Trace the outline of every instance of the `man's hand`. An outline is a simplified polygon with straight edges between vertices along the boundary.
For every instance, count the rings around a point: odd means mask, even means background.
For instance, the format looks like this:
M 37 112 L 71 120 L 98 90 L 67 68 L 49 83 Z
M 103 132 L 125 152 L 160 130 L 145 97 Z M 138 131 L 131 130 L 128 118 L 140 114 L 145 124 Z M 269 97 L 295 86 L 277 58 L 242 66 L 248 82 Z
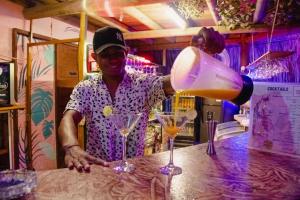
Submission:
M 77 145 L 73 146 L 65 148 L 66 155 L 65 156 L 65 163 L 69 169 L 73 169 L 74 167 L 80 172 L 84 171 L 89 172 L 90 170 L 90 164 L 98 164 L 107 167 L 109 166 L 108 163 L 103 160 L 90 155 L 84 151 Z
M 191 43 L 191 45 L 199 48 L 209 54 L 221 53 L 225 47 L 225 44 L 223 36 L 217 31 L 216 31 L 212 28 L 207 28 L 203 27 L 198 33 L 197 35 L 193 36 Z

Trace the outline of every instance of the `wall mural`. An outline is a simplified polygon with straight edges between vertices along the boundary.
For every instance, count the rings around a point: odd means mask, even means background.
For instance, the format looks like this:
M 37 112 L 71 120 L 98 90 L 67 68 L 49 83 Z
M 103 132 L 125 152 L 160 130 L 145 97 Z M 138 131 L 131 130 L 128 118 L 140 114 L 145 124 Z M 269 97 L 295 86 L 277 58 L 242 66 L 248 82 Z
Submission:
M 56 152 L 55 107 L 55 73 L 54 69 L 55 57 L 55 50 L 54 45 L 44 45 L 42 46 L 36 46 L 32 47 L 32 68 L 31 109 L 32 113 L 31 120 L 31 128 L 32 132 L 31 136 L 32 144 L 32 156 L 33 166 L 35 170 L 49 169 L 53 169 L 57 167 L 56 158 Z M 21 34 L 17 34 L 17 57 L 22 60 L 18 62 L 17 69 L 17 82 L 18 102 L 25 106 L 26 103 L 26 83 L 27 63 L 26 59 L 27 55 L 27 49 L 28 37 Z M 26 153 L 28 149 L 27 140 L 25 132 L 25 120 L 26 110 L 18 112 L 19 149 L 19 168 L 25 168 L 28 161 Z M 42 40 L 34 39 L 33 42 L 38 42 Z

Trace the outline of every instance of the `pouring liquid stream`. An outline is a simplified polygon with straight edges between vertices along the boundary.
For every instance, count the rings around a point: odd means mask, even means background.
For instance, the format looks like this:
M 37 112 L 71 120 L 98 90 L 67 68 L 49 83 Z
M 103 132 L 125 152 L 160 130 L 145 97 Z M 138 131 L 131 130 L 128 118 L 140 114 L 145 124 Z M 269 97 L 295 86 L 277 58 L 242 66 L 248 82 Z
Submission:
M 165 131 L 168 135 L 169 137 L 174 139 L 180 130 L 179 131 L 179 127 L 176 126 L 176 120 L 178 119 L 176 119 L 178 115 L 178 110 L 179 98 L 181 93 L 180 92 L 176 92 L 175 97 L 174 115 L 174 120 L 170 125 L 170 126 L 165 127 Z

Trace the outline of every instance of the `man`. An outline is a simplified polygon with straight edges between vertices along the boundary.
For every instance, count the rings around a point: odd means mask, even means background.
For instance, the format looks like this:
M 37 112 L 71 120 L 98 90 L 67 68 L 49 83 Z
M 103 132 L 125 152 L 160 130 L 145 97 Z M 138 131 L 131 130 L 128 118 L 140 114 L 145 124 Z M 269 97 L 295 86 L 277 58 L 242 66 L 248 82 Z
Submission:
M 152 107 L 157 103 L 165 99 L 167 96 L 175 93 L 171 85 L 169 76 L 161 77 L 137 74 L 128 74 L 125 70 L 126 59 L 128 51 L 121 30 L 111 27 L 104 27 L 96 31 L 93 40 L 94 55 L 92 55 L 100 67 L 101 71 L 98 75 L 87 80 L 81 81 L 74 89 L 71 95 L 58 131 L 61 142 L 66 152 L 65 163 L 70 169 L 74 167 L 80 171 L 89 171 L 91 163 L 99 164 L 104 166 L 108 166 L 108 162 L 122 159 L 122 143 L 121 137 L 117 130 L 113 125 L 110 119 L 106 116 L 104 111 L 108 108 L 123 112 L 133 111 L 142 113 L 142 116 L 127 140 L 127 156 L 131 157 L 143 155 L 144 149 L 144 140 L 148 117 Z M 209 53 L 217 53 L 222 51 L 224 47 L 224 40 L 220 34 L 212 29 L 201 29 L 199 33 L 192 41 L 192 45 L 198 45 L 199 42 L 202 49 Z M 77 125 L 84 115 L 86 119 L 87 133 L 88 137 L 87 142 L 87 153 L 79 147 L 77 139 Z

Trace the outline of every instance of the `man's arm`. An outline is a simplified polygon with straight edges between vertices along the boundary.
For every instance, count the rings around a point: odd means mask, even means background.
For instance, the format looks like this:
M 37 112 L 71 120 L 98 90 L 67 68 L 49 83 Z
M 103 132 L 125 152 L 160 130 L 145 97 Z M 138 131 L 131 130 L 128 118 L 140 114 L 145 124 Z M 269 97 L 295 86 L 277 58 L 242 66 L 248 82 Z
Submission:
M 77 138 L 77 128 L 78 124 L 82 118 L 81 114 L 77 111 L 73 110 L 67 110 L 64 115 L 62 119 L 58 130 L 58 134 L 62 145 L 64 149 L 65 149 L 72 146 L 78 146 L 79 144 Z
M 163 89 L 166 96 L 174 95 L 175 94 L 175 90 L 173 88 L 171 84 L 170 77 L 170 75 L 167 75 L 163 77 Z
M 65 163 L 69 169 L 73 169 L 75 167 L 78 171 L 82 171 L 83 170 L 89 172 L 90 170 L 90 165 L 91 163 L 98 164 L 104 166 L 109 166 L 108 163 L 103 160 L 90 155 L 80 148 L 77 138 L 77 128 L 78 124 L 82 118 L 80 112 L 73 110 L 69 110 L 65 112 L 65 113 L 59 127 L 58 132 L 59 137 L 66 154 L 65 157 Z

